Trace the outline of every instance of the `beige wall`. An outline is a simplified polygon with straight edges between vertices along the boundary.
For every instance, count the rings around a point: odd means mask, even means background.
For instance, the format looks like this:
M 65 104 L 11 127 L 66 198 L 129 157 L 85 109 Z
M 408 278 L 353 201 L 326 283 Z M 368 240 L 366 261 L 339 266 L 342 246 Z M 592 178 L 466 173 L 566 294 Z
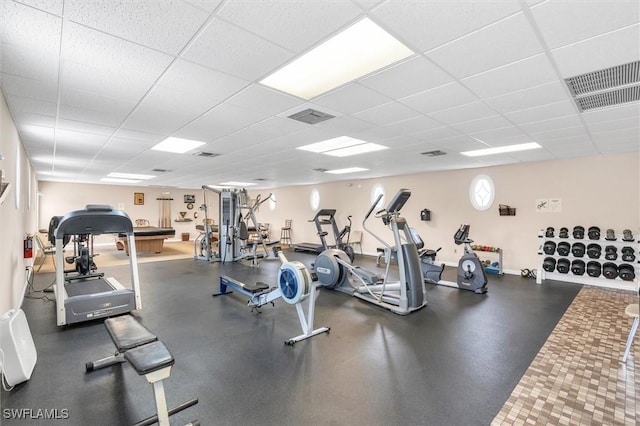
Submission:
M 629 227 L 636 234 L 640 227 L 639 183 L 640 177 L 640 153 L 628 154 L 599 156 L 485 168 L 429 173 L 371 180 L 354 181 L 313 186 L 280 188 L 272 190 L 277 199 L 276 210 L 261 209 L 259 220 L 274 223 L 277 233 L 287 217 L 293 219 L 293 241 L 317 241 L 313 224 L 305 222 L 315 214 L 309 206 L 310 191 L 316 187 L 321 195 L 320 208 L 336 208 L 339 226 L 344 226 L 347 214 L 353 215 L 354 229 L 362 229 L 361 222 L 370 205 L 370 194 L 374 184 L 381 183 L 385 186 L 388 201 L 399 188 L 409 188 L 413 195 L 402 211 L 411 226 L 416 228 L 429 248 L 443 247 L 438 256 L 440 260 L 455 263 L 460 255 L 460 248 L 453 243 L 453 235 L 461 223 L 471 224 L 471 237 L 476 243 L 501 247 L 504 251 L 504 268 L 516 272 L 523 268 L 537 268 L 538 231 L 549 226 L 571 228 L 576 225 L 615 228 L 618 232 Z M 496 195 L 494 206 L 485 212 L 476 211 L 469 202 L 468 191 L 471 180 L 478 174 L 488 174 L 495 183 Z M 538 213 L 535 208 L 536 200 L 541 198 L 558 198 L 562 200 L 562 211 L 558 213 Z M 371 236 L 364 233 L 363 248 L 365 253 L 374 254 L 380 244 Z M 507 204 L 517 209 L 517 216 L 498 216 L 498 204 Z M 372 230 L 387 239 L 391 238 L 390 232 L 378 221 L 372 221 Z M 419 221 L 419 213 L 424 207 L 432 211 L 432 221 L 424 222 Z
M 41 200 L 41 207 L 38 222 L 40 229 L 48 229 L 49 223 L 52 216 L 62 216 L 69 212 L 82 209 L 89 204 L 106 204 L 126 212 L 134 222 L 137 219 L 148 219 L 152 226 L 159 226 L 160 202 L 157 198 L 172 198 L 171 205 L 171 224 L 176 230 L 176 238 L 181 239 L 181 233 L 190 233 L 190 238 L 194 238 L 196 234 L 195 226 L 196 222 L 176 222 L 181 211 L 187 212 L 187 217 L 193 219 L 193 212 L 199 212 L 198 206 L 202 204 L 202 190 L 109 185 L 80 184 L 52 182 L 40 182 Z M 195 195 L 196 201 L 192 210 L 188 210 L 184 201 L 184 194 Z M 134 193 L 144 193 L 144 205 L 134 205 Z M 100 236 L 96 238 L 96 243 L 104 243 L 114 241 L 114 236 Z M 200 219 L 204 215 L 200 212 Z
M 0 315 L 11 309 L 15 309 L 20 306 L 26 286 L 27 275 L 26 267 L 33 265 L 33 259 L 23 259 L 23 239 L 26 233 L 34 233 L 37 229 L 36 223 L 37 199 L 37 183 L 3 96 L 0 92 L 0 153 L 4 158 L 0 163 L 0 167 L 3 171 L 3 180 L 11 183 L 8 195 L 0 207 L 0 276 Z M 19 199 L 19 207 L 16 206 L 16 193 Z
M 336 208 L 339 227 L 345 226 L 347 215 L 353 215 L 353 229 L 362 230 L 362 219 L 369 207 L 372 188 L 376 183 L 385 186 L 387 203 L 400 187 L 412 190 L 412 197 L 402 211 L 411 226 L 417 229 L 428 247 L 443 247 L 438 256 L 442 262 L 456 263 L 462 248 L 453 244 L 453 235 L 461 223 L 471 224 L 471 236 L 477 243 L 501 247 L 504 251 L 503 268 L 516 274 L 521 268 L 537 268 L 538 232 L 541 228 L 581 225 L 587 227 L 594 225 L 619 231 L 628 227 L 637 233 L 640 226 L 639 153 L 633 153 L 531 163 L 485 168 L 418 174 L 414 175 L 307 186 L 277 188 L 270 190 L 250 191 L 251 196 L 267 197 L 272 191 L 277 200 L 273 211 L 266 202 L 257 214 L 258 221 L 272 224 L 272 238 L 277 239 L 285 219 L 293 219 L 293 242 L 316 242 L 315 227 L 307 221 L 315 214 L 309 203 L 311 189 L 318 189 L 321 197 L 320 208 Z M 157 197 L 167 190 L 173 198 L 172 213 L 175 220 L 179 211 L 184 211 L 183 194 L 196 195 L 196 208 L 187 214 L 191 218 L 203 199 L 201 190 L 171 189 L 41 182 L 42 202 L 39 226 L 45 228 L 51 216 L 82 208 L 87 204 L 110 204 L 116 207 L 122 206 L 132 219 L 146 218 L 156 225 L 159 213 Z M 476 211 L 469 202 L 468 191 L 471 180 L 478 174 L 488 174 L 495 183 L 496 195 L 494 205 L 487 211 Z M 563 210 L 559 213 L 536 213 L 536 200 L 541 198 L 560 198 Z M 364 233 L 362 244 L 364 253 L 373 254 L 380 245 L 372 236 Z M 392 233 L 378 220 L 371 219 L 369 223 L 372 230 L 388 241 Z M 195 238 L 195 222 L 185 224 L 173 221 L 177 239 L 182 232 L 189 232 Z M 507 204 L 517 209 L 517 216 L 498 216 L 498 204 Z M 144 192 L 145 206 L 133 205 L 133 192 Z M 419 220 L 419 212 L 424 208 L 431 210 L 432 220 L 424 223 Z M 213 215 L 217 220 L 217 203 L 214 199 Z M 489 260 L 498 260 L 491 255 L 483 255 Z M 104 237 L 97 242 L 112 241 Z

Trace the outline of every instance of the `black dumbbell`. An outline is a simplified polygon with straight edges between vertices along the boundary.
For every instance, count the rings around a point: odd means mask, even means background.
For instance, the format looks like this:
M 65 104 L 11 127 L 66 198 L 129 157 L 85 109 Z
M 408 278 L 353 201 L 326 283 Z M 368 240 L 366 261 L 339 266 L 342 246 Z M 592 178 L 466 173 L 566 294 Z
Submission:
M 571 251 L 574 257 L 583 257 L 585 253 L 586 249 L 584 244 L 580 242 L 578 242 L 573 244 Z
M 591 277 L 599 277 L 601 274 L 601 266 L 599 262 L 594 261 L 590 261 L 587 265 L 587 274 Z
M 585 228 L 582 226 L 575 226 L 573 229 L 573 238 L 576 239 L 582 239 L 584 238 Z
M 587 246 L 587 250 L 586 252 L 588 257 L 592 259 L 596 259 L 600 258 L 602 249 L 600 245 L 596 243 L 592 243 Z
M 555 253 L 556 247 L 556 243 L 552 241 L 545 241 L 543 248 L 544 253 L 548 255 L 552 255 Z
M 579 259 L 577 259 L 572 261 L 571 266 L 571 270 L 574 275 L 583 275 L 585 272 L 585 262 Z
M 611 279 L 615 279 L 618 275 L 618 270 L 616 264 L 609 262 L 607 262 L 602 265 L 602 273 L 606 278 Z
M 545 237 L 549 238 L 553 238 L 554 236 L 555 229 L 552 227 L 547 227 L 545 233 Z
M 552 272 L 555 270 L 556 262 L 555 258 L 551 257 L 546 257 L 543 262 L 543 269 L 548 272 Z
M 558 272 L 563 274 L 567 274 L 570 270 L 571 269 L 571 265 L 569 260 L 565 258 L 560 258 L 562 259 L 558 259 L 556 267 Z
M 606 260 L 616 260 L 618 256 L 617 251 L 617 247 L 610 245 L 609 245 L 605 247 L 605 256 L 604 256 Z
M 622 261 L 628 262 L 632 262 L 636 259 L 635 253 L 633 248 L 628 246 L 626 246 L 621 249 L 622 257 L 621 255 Z
M 568 238 L 569 236 L 569 231 L 567 227 L 561 227 L 559 231 L 559 237 L 562 238 Z
M 629 264 L 624 264 L 624 263 L 618 266 L 618 274 L 621 279 L 625 281 L 633 281 L 635 278 L 635 271 L 633 266 Z
M 599 227 L 595 226 L 591 226 L 588 230 L 588 238 L 592 240 L 599 240 L 600 238 L 601 231 Z
M 564 256 L 568 256 L 571 250 L 571 245 L 567 242 L 561 242 L 557 244 L 557 251 L 559 255 Z

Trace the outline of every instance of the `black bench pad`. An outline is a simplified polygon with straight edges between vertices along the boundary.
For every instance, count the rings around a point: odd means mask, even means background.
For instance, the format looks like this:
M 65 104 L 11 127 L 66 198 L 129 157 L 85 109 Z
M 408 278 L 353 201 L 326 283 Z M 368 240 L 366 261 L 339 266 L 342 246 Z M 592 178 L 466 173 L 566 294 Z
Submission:
M 117 317 L 109 318 L 105 321 L 105 325 L 114 343 L 119 351 L 126 351 L 136 347 L 156 341 L 158 337 L 141 324 L 131 315 L 124 315 Z
M 172 355 L 163 343 L 159 341 L 156 341 L 145 345 L 137 347 L 126 352 L 124 356 L 138 373 L 140 375 L 144 375 L 163 368 L 173 365 L 175 361 Z

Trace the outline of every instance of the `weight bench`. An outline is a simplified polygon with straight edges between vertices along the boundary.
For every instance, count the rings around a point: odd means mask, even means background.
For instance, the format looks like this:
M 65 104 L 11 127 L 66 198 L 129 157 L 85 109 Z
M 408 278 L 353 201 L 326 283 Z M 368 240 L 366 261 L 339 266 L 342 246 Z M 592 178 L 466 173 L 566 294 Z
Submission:
M 130 314 L 117 317 L 105 319 L 105 325 L 117 349 L 116 353 L 112 356 L 91 362 L 87 362 L 85 366 L 86 372 L 89 372 L 126 361 L 130 364 L 139 375 L 144 375 L 147 380 L 153 386 L 157 413 L 135 424 L 134 426 L 146 426 L 157 422 L 161 426 L 169 426 L 169 416 L 188 408 L 198 403 L 198 399 L 194 398 L 170 409 L 167 408 L 163 380 L 170 376 L 171 368 L 176 361 L 163 342 L 157 340 L 157 336 L 141 324 Z M 189 424 L 194 426 L 200 423 L 196 421 Z

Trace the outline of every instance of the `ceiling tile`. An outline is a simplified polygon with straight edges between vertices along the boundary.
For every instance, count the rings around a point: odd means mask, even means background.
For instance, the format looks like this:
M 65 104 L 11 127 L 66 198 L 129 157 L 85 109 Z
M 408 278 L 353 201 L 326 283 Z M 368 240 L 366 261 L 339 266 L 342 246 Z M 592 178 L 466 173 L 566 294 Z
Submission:
M 376 91 L 390 98 L 400 98 L 440 86 L 453 81 L 452 77 L 430 61 L 421 56 L 416 56 L 384 70 L 362 79 L 358 83 L 364 86 Z
M 352 83 L 332 91 L 324 95 L 314 98 L 313 102 L 318 105 L 339 111 L 343 114 L 351 114 L 390 102 L 389 98 L 359 84 Z
M 393 123 L 406 120 L 417 116 L 420 114 L 412 109 L 398 102 L 390 102 L 352 115 L 355 117 L 369 122 L 378 125 L 384 126 Z
M 541 53 L 543 49 L 527 20 L 522 12 L 497 22 L 427 53 L 428 57 L 458 78 L 463 78 L 532 56 Z
M 63 0 L 14 0 L 17 2 L 22 3 L 55 15 L 61 16 L 63 11 Z
M 209 13 L 213 12 L 222 2 L 222 0 L 182 0 L 200 9 Z
M 171 66 L 162 76 L 157 85 L 173 89 L 186 93 L 190 99 L 195 99 L 199 101 L 206 98 L 209 103 L 216 105 L 250 84 L 248 81 L 180 59 L 177 59 Z
M 253 111 L 227 104 L 221 104 L 212 110 L 180 129 L 173 136 L 201 141 L 210 142 L 214 140 L 240 130 L 256 122 L 267 118 L 268 114 Z
M 521 110 L 536 107 L 540 105 L 556 103 L 566 99 L 570 99 L 568 90 L 565 84 L 554 80 L 553 82 L 532 87 L 502 95 L 486 99 L 486 102 L 493 106 L 497 110 L 503 113 Z
M 0 86 L 4 95 L 10 95 L 40 100 L 48 102 L 57 102 L 57 86 L 55 82 L 43 80 L 37 80 L 6 74 L 0 74 Z
M 305 102 L 301 99 L 272 89 L 258 84 L 252 84 L 247 87 L 227 100 L 226 103 L 246 109 L 253 110 L 272 115 L 276 115 L 282 112 L 298 106 Z
M 521 130 L 516 127 L 504 127 L 506 128 L 501 128 L 484 131 L 468 133 L 469 135 L 482 141 L 492 146 L 502 146 L 520 143 L 533 142 L 532 138 L 524 134 Z
M 475 96 L 459 83 L 454 82 L 410 96 L 400 99 L 400 102 L 416 110 L 426 114 L 473 102 L 479 99 Z
M 552 55 L 559 68 L 561 75 L 565 78 L 618 65 L 640 60 L 640 23 L 632 26 L 560 48 L 552 51 Z
M 557 48 L 615 30 L 638 22 L 640 14 L 640 3 L 636 1 L 619 0 L 613 8 L 611 1 L 548 1 L 531 8 L 532 15 L 545 40 L 547 46 L 551 49 Z
M 207 13 L 184 2 L 168 1 L 117 1 L 101 2 L 81 0 L 65 0 L 65 17 L 73 21 L 109 34 L 167 53 L 174 55 L 179 53 L 208 17 Z
M 547 142 L 551 141 L 561 143 L 572 138 L 579 138 L 587 140 L 590 140 L 589 136 L 584 126 L 578 125 L 580 123 L 572 121 L 568 123 L 562 119 L 555 120 L 548 120 L 554 124 L 550 124 L 545 122 L 539 122 L 544 124 L 535 123 L 527 124 L 520 127 L 526 128 L 536 142 Z M 532 126 L 531 129 L 527 127 Z
M 630 118 L 624 118 L 619 120 L 605 121 L 600 121 L 592 123 L 587 123 L 588 130 L 593 133 L 614 131 L 620 129 L 636 128 L 636 129 L 640 128 L 640 114 L 639 116 Z M 638 142 L 640 145 L 640 138 Z
M 584 121 L 589 124 L 605 121 L 609 121 L 624 118 L 630 118 L 640 120 L 640 102 L 635 102 L 614 107 L 595 110 L 590 110 L 582 114 Z
M 35 114 L 56 117 L 56 103 L 38 100 L 29 98 L 7 95 L 5 99 L 10 109 L 14 114 L 22 112 L 27 112 Z
M 484 102 L 478 101 L 480 102 L 474 102 L 435 112 L 429 114 L 431 118 L 448 125 L 470 121 L 495 116 L 496 112 Z
M 500 115 L 495 115 L 493 116 L 487 117 L 455 124 L 452 127 L 463 133 L 471 134 L 477 132 L 489 131 L 493 129 L 499 129 L 513 126 L 513 124 Z
M 575 128 L 585 129 L 578 115 L 574 114 L 575 115 L 570 115 L 542 121 L 523 124 L 519 126 L 524 132 L 533 135 L 535 139 L 564 131 L 564 129 Z
M 91 123 L 107 126 L 118 127 L 137 104 L 133 101 L 118 99 L 93 93 L 86 92 L 71 88 L 67 88 L 60 93 L 60 103 L 59 118 L 80 122 Z
M 506 118 L 517 124 L 522 124 L 532 122 L 536 122 L 554 118 L 573 114 L 577 112 L 577 109 L 573 101 L 562 101 L 556 103 L 544 105 L 518 111 L 506 113 L 504 114 Z
M 234 75 L 240 78 L 252 81 L 266 75 L 293 57 L 294 53 L 219 19 L 214 19 L 191 46 L 183 53 L 183 58 L 220 71 Z
M 338 30 L 355 20 L 362 12 L 357 6 L 345 1 L 323 0 L 288 2 L 284 9 L 281 2 L 248 2 L 244 0 L 233 0 L 223 6 L 218 15 L 223 19 L 291 51 L 299 53 L 308 49 Z
M 559 80 L 551 64 L 545 55 L 538 55 L 520 61 L 463 79 L 462 82 L 464 84 L 480 97 L 493 97 L 516 91 L 530 88 Z
M 117 98 L 139 100 L 149 89 L 171 62 L 172 57 L 115 37 L 74 24 L 70 23 L 65 26 L 63 38 L 64 58 L 65 56 L 63 80 L 64 85 Z
M 414 47 L 423 52 L 476 30 L 521 10 L 518 2 L 485 2 L 481 1 L 463 2 L 419 1 L 420 2 L 389 1 L 373 11 L 373 15 L 402 40 L 407 42 L 409 47 Z
M 155 108 L 154 106 L 149 105 L 149 102 L 143 102 L 136 110 L 131 113 L 121 127 L 130 130 L 135 130 L 148 133 L 157 133 L 165 135 L 169 135 L 186 124 L 192 119 L 191 115 L 169 110 Z

